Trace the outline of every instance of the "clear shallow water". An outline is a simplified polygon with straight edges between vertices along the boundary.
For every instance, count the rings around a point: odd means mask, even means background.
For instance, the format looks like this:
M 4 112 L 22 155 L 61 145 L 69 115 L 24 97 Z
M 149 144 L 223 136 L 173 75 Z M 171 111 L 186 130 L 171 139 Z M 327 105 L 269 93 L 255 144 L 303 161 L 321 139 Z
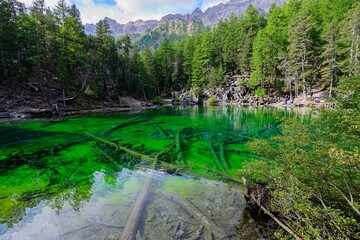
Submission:
M 244 146 L 251 138 L 272 136 L 278 132 L 277 122 L 293 114 L 287 112 L 273 109 L 212 107 L 206 108 L 191 107 L 183 109 L 167 109 L 151 112 L 89 115 L 77 117 L 45 120 L 14 122 L 2 122 L 0 126 L 0 239 L 119 239 L 132 208 L 144 184 L 145 178 L 152 170 L 148 170 L 149 164 L 129 154 L 114 150 L 114 148 L 91 137 L 87 133 L 116 143 L 138 152 L 152 157 L 167 149 L 158 159 L 176 166 L 186 167 L 186 174 L 175 174 L 173 169 L 164 169 L 158 166 L 153 174 L 152 191 L 147 201 L 140 227 L 140 234 L 146 239 L 185 239 L 193 237 L 201 230 L 201 225 L 177 204 L 166 199 L 159 191 L 178 192 L 181 197 L 187 200 L 226 232 L 240 236 L 235 228 L 244 206 L 242 190 L 236 185 L 227 183 L 212 171 L 224 173 L 238 179 L 237 170 L 242 168 L 244 162 L 253 160 L 253 154 Z M 201 231 L 200 239 L 209 239 L 210 231 L 205 229 Z M 188 174 L 205 177 L 193 177 Z

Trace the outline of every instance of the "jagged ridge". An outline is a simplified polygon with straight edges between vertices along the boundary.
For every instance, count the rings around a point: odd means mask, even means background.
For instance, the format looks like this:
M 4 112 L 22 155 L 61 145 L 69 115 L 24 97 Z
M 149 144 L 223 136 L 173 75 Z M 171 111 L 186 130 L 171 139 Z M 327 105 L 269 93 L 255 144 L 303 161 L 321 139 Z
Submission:
M 250 4 L 259 9 L 266 12 L 270 7 L 271 3 L 276 3 L 278 5 L 282 5 L 286 0 L 230 0 L 229 2 L 220 4 L 209 8 L 203 13 L 199 8 L 195 9 L 192 14 L 187 14 L 183 15 L 179 14 L 170 14 L 163 17 L 160 21 L 156 20 L 149 20 L 145 21 L 141 20 L 138 20 L 134 22 L 130 22 L 125 24 L 121 24 L 110 18 L 105 18 L 109 23 L 113 36 L 119 36 L 127 34 L 144 34 L 148 30 L 152 30 L 161 25 L 168 22 L 186 22 L 190 23 L 194 20 L 199 20 L 203 26 L 209 26 L 211 27 L 215 25 L 222 19 L 227 19 L 232 13 L 236 16 L 239 16 L 248 6 Z M 95 35 L 96 31 L 96 24 L 85 24 L 85 30 L 87 34 Z

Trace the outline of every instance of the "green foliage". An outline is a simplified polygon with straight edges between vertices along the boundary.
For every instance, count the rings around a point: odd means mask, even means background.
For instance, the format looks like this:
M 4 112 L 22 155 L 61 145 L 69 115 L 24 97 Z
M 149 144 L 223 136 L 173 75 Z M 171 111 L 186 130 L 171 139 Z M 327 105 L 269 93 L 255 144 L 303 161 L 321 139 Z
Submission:
M 147 49 L 154 50 L 160 47 L 163 43 L 165 39 L 167 39 L 173 42 L 183 40 L 190 36 L 194 35 L 199 29 L 202 29 L 202 22 L 194 19 L 194 20 L 188 22 L 186 21 L 177 20 L 169 22 L 164 22 L 154 29 L 146 31 L 144 35 L 142 35 L 139 39 L 135 40 L 135 44 L 142 50 Z
M 295 232 L 300 238 L 335 239 L 358 238 L 360 231 L 359 227 L 360 207 L 360 157 L 359 153 L 360 129 L 359 97 L 360 83 L 359 78 L 344 78 L 341 82 L 336 109 L 322 111 L 319 117 L 310 121 L 290 120 L 285 125 L 281 136 L 275 137 L 270 140 L 257 140 L 248 145 L 259 155 L 263 156 L 262 160 L 248 164 L 247 169 L 243 172 L 248 178 L 249 186 L 254 186 L 258 183 L 266 184 L 266 188 L 271 189 L 271 201 L 265 206 L 269 211 L 277 214 L 278 218 Z M 287 233 L 280 229 L 275 235 L 279 238 L 290 238 Z
M 158 105 L 164 105 L 165 102 L 164 101 L 160 96 L 156 96 L 152 101 L 153 104 Z
M 207 101 L 208 105 L 214 105 L 217 101 L 216 102 L 216 97 L 215 96 L 211 96 L 210 99 L 209 97 Z
M 260 98 L 264 97 L 266 93 L 266 89 L 262 87 L 260 87 L 255 90 L 255 95 L 259 97 Z
M 64 90 L 65 98 L 75 94 L 83 82 L 91 86 L 98 97 L 110 102 L 119 100 L 119 94 L 126 92 L 146 99 L 160 94 L 185 88 L 203 89 L 208 88 L 213 89 L 223 82 L 224 75 L 241 75 L 253 91 L 260 86 L 267 89 L 266 93 L 273 95 L 285 92 L 298 95 L 300 90 L 305 94 L 315 85 L 327 88 L 332 96 L 341 76 L 359 76 L 360 4 L 355 0 L 289 0 L 281 6 L 272 5 L 267 15 L 250 5 L 243 14 L 237 17 L 231 16 L 212 29 L 204 28 L 198 20 L 188 23 L 180 21 L 167 22 L 152 31 L 147 31 L 138 43 L 143 47 L 137 48 L 131 41 L 130 35 L 116 39 L 111 36 L 109 24 L 105 19 L 97 23 L 96 36 L 86 36 L 81 21 L 79 12 L 75 5 L 68 5 L 65 0 L 60 0 L 53 10 L 47 9 L 43 0 L 35 0 L 29 11 L 17 0 L 0 0 L 0 80 L 13 79 L 23 84 L 34 78 L 39 86 L 54 81 Z
M 340 60 L 341 58 L 340 64 L 342 71 L 349 76 L 360 76 L 360 47 L 359 49 L 360 41 L 360 3 L 358 2 L 353 5 L 351 9 L 347 12 L 346 17 L 341 23 L 341 36 L 338 42 L 338 47 L 337 49 Z
M 223 82 L 224 78 L 224 73 L 222 68 L 221 65 L 219 69 L 214 68 L 214 67 L 210 69 L 210 71 L 207 75 L 208 83 L 207 87 L 212 90 L 215 90 L 217 86 Z
M 303 88 L 303 93 L 305 97 L 307 88 L 310 84 L 311 78 L 315 73 L 315 57 L 314 57 L 316 49 L 315 50 L 316 44 L 315 39 L 317 29 L 316 29 L 314 21 L 309 13 L 302 9 L 298 17 L 294 18 L 291 24 L 290 34 L 289 57 L 289 66 L 292 77 L 293 76 L 295 88 L 295 95 L 298 96 L 299 94 L 299 89 L 300 83 Z

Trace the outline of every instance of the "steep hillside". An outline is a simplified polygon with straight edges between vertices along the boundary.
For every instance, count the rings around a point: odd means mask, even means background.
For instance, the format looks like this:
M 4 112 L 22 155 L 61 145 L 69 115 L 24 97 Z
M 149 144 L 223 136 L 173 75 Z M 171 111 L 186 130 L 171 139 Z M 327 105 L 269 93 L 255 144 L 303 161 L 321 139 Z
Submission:
M 164 39 L 166 38 L 172 41 L 182 40 L 188 36 L 193 34 L 199 29 L 203 28 L 202 22 L 196 19 L 192 19 L 191 21 L 186 21 L 182 19 L 178 19 L 176 20 L 166 21 L 157 26 L 156 28 L 147 30 L 142 36 L 135 41 L 135 44 L 141 49 L 148 48 L 151 50 L 155 49 L 160 46 Z

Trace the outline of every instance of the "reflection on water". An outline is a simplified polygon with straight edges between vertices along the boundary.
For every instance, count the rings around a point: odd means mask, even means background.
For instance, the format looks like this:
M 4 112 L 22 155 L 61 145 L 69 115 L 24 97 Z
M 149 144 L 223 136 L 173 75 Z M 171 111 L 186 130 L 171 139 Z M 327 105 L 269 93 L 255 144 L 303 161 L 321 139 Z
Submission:
M 246 146 L 246 142 L 251 138 L 272 136 L 280 131 L 278 122 L 296 113 L 264 108 L 198 107 L 191 107 L 183 109 L 168 109 L 150 112 L 118 114 L 101 114 L 51 120 L 12 122 L 4 122 L 0 124 L 0 192 L 0 239 L 119 239 L 131 210 L 144 184 L 148 164 L 141 159 L 125 152 L 116 151 L 113 147 L 89 137 L 85 132 L 122 145 L 131 150 L 152 157 L 161 152 L 166 152 L 158 159 L 173 165 L 193 167 L 186 169 L 197 175 L 220 180 L 216 172 L 222 172 L 237 178 L 237 169 L 241 168 L 244 162 L 253 160 L 253 156 Z M 161 171 L 155 171 L 151 194 L 146 206 L 139 233 L 146 239 L 180 239 L 200 236 L 199 239 L 210 239 L 211 232 L 194 219 L 180 206 L 159 195 L 159 190 L 178 193 L 190 202 L 217 225 L 228 233 L 235 233 L 234 229 L 244 206 L 241 190 L 216 180 L 195 179 L 187 175 L 173 176 Z
M 115 181 L 111 184 L 106 183 L 104 172 L 94 172 L 94 182 L 88 192 L 92 192 L 85 203 L 75 209 L 73 203 L 75 196 L 62 198 L 61 209 L 59 209 L 59 199 L 41 200 L 35 207 L 25 209 L 26 217 L 12 227 L 7 229 L 6 225 L 2 225 L 3 234 L 0 238 L 9 239 L 119 239 L 133 205 L 143 184 L 146 175 L 145 172 L 124 170 L 117 174 Z M 183 196 L 190 196 L 189 201 L 203 212 L 220 227 L 229 232 L 234 232 L 239 215 L 243 209 L 243 202 L 234 199 L 241 199 L 241 191 L 229 188 L 227 184 L 215 181 L 186 177 L 172 176 L 162 172 L 154 174 L 153 194 L 149 197 L 144 216 L 144 224 L 141 228 L 142 236 L 148 239 L 173 239 L 175 235 L 190 236 L 200 228 L 202 224 L 197 222 L 186 211 L 158 193 L 160 189 L 171 192 L 176 190 Z M 201 236 L 209 235 L 205 229 Z

